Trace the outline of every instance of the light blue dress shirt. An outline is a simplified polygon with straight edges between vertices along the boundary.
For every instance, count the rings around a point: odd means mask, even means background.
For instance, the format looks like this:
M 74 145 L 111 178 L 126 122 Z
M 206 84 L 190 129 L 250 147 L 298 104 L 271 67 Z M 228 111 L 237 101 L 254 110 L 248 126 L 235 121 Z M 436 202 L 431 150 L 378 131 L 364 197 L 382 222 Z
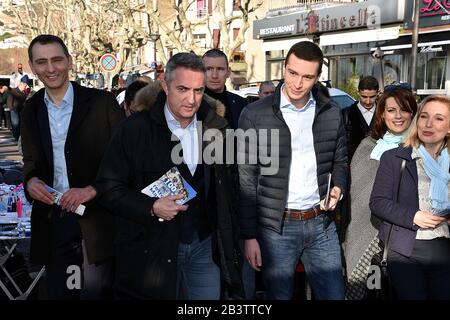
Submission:
M 197 118 L 195 113 L 193 119 L 187 127 L 183 129 L 178 121 L 174 117 L 168 108 L 167 103 L 164 108 L 164 112 L 167 124 L 169 129 L 180 141 L 182 146 L 183 154 L 183 158 L 190 171 L 193 177 L 198 163 L 199 155 L 199 146 L 197 126 Z
M 54 189 L 63 193 L 70 189 L 67 172 L 66 162 L 64 149 L 68 130 L 73 109 L 74 94 L 73 93 L 73 87 L 70 82 L 62 102 L 59 106 L 53 103 L 45 91 L 44 100 L 47 107 L 53 151 L 53 164 L 54 170 L 53 187 Z
M 286 208 L 301 210 L 308 209 L 316 205 L 320 202 L 320 197 L 317 178 L 317 166 L 312 127 L 314 121 L 316 105 L 316 102 L 311 92 L 309 99 L 303 108 L 298 109 L 288 100 L 283 91 L 284 85 L 283 85 L 280 96 L 280 109 L 291 134 L 291 144 L 292 156 L 290 165 L 288 191 L 288 196 Z

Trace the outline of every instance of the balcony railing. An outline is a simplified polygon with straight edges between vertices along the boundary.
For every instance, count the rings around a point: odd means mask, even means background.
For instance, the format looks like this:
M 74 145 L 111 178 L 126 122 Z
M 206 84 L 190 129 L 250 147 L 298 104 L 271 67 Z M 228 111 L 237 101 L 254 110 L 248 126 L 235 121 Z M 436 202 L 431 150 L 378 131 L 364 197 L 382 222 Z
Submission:
M 275 10 L 286 9 L 305 6 L 310 5 L 332 4 L 335 5 L 348 3 L 355 2 L 359 2 L 356 0 L 270 0 L 269 5 L 269 10 Z

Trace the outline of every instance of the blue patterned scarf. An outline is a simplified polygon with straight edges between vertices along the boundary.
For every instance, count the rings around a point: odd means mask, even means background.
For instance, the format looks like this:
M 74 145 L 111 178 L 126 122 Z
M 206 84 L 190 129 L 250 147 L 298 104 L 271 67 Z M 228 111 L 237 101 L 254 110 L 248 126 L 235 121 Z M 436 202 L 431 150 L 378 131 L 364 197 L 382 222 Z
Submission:
M 429 178 L 431 179 L 429 195 L 432 201 L 432 207 L 439 210 L 446 209 L 450 207 L 448 196 L 448 185 L 450 180 L 449 167 L 449 154 L 447 148 L 443 149 L 440 155 L 434 160 L 423 145 L 419 145 L 418 152 L 423 161 L 424 170 Z
M 383 137 L 382 138 L 377 140 L 377 144 L 372 151 L 370 155 L 370 159 L 374 159 L 379 161 L 383 153 L 388 150 L 393 149 L 399 146 L 400 142 L 404 139 L 404 135 L 395 135 L 387 131 Z

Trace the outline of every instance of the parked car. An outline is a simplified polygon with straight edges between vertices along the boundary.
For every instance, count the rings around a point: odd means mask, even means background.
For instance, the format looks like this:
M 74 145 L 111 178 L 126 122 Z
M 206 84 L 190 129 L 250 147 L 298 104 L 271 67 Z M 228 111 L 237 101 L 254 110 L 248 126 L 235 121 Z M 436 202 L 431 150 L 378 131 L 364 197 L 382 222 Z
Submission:
M 330 95 L 331 100 L 336 103 L 337 106 L 342 109 L 349 107 L 356 101 L 354 98 L 347 93 L 339 89 L 335 88 L 328 88 Z M 253 102 L 259 99 L 258 94 L 259 87 L 254 86 L 250 87 L 244 88 L 240 90 L 232 90 L 232 92 L 241 96 L 247 99 L 249 103 Z
M 347 93 L 339 89 L 335 88 L 328 88 L 330 95 L 331 100 L 336 103 L 336 105 L 340 107 L 338 108 L 344 109 L 351 106 L 352 104 L 356 102 L 356 100 L 351 96 Z

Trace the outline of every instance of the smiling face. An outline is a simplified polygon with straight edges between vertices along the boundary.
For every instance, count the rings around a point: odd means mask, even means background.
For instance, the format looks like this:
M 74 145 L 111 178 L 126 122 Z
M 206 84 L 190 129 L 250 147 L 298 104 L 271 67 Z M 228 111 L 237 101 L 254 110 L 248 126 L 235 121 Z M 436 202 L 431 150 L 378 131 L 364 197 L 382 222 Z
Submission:
M 192 120 L 200 105 L 202 99 L 205 86 L 205 73 L 198 71 L 194 71 L 183 67 L 179 67 L 173 71 L 173 76 L 170 82 L 163 81 L 162 84 L 164 90 L 167 96 L 167 104 L 171 113 L 183 128 L 187 127 Z
M 72 61 L 71 56 L 67 57 L 64 52 L 62 47 L 57 43 L 51 43 L 45 44 L 35 43 L 32 49 L 32 61 L 28 61 L 33 72 L 44 84 L 47 90 L 57 91 L 66 89 L 69 82 L 69 77 L 68 73 L 72 66 Z
M 309 98 L 309 94 L 315 83 L 317 83 L 319 76 L 318 72 L 319 66 L 319 62 L 303 60 L 298 58 L 292 53 L 289 57 L 284 70 L 284 82 L 283 91 L 291 103 L 298 108 L 303 108 Z
M 418 137 L 426 149 L 433 150 L 435 154 L 441 146 L 446 136 L 450 134 L 450 114 L 449 107 L 444 103 L 437 101 L 430 101 L 424 105 L 421 111 L 418 115 L 417 121 Z
M 409 127 L 411 123 L 412 117 L 412 113 L 402 110 L 397 102 L 394 97 L 390 97 L 386 99 L 386 103 L 384 111 L 382 116 L 389 132 L 395 135 L 400 135 L 406 131 Z

